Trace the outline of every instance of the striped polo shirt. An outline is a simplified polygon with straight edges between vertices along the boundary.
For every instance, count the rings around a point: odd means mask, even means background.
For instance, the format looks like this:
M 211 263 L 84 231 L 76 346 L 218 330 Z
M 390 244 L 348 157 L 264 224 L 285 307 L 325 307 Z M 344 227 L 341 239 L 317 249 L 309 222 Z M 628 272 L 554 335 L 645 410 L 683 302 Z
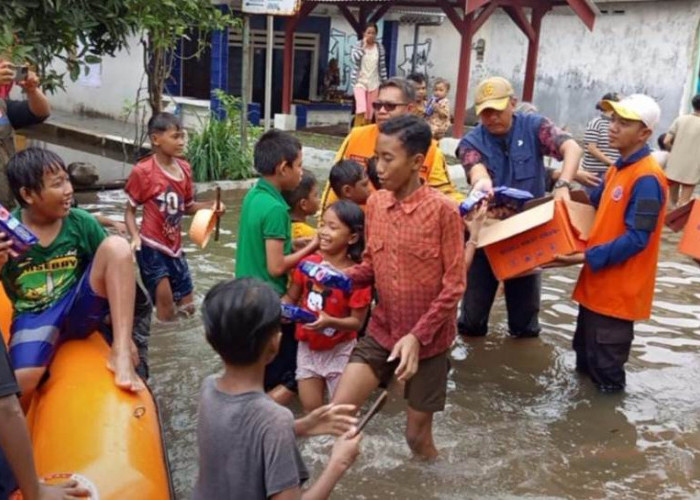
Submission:
M 586 170 L 594 172 L 607 172 L 608 166 L 593 156 L 587 149 L 588 144 L 595 144 L 599 150 L 613 161 L 617 160 L 620 155 L 618 150 L 610 147 L 609 142 L 609 131 L 611 119 L 602 113 L 601 115 L 593 119 L 588 123 L 584 138 L 585 152 L 582 165 Z

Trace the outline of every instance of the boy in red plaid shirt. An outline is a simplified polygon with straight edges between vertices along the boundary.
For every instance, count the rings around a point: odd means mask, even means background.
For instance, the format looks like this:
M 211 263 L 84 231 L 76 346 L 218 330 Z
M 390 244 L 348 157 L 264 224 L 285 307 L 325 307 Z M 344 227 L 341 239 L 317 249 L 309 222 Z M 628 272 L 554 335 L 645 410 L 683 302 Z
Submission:
M 370 196 L 367 207 L 367 244 L 362 263 L 349 269 L 347 273 L 356 287 L 376 286 L 378 302 L 372 313 L 367 335 L 359 341 L 343 374 L 333 402 L 354 404 L 359 407 L 380 384 L 387 384 L 394 376 L 405 385 L 404 396 L 408 401 L 406 439 L 414 454 L 426 458 L 435 458 L 438 453 L 432 438 L 432 421 L 434 412 L 444 410 L 449 365 L 447 351 L 455 338 L 457 307 L 466 284 L 464 227 L 455 204 L 446 196 L 422 183 L 419 173 L 432 139 L 431 130 L 421 118 L 406 115 L 392 119 L 380 126 L 380 134 L 376 144 L 377 170 L 383 189 Z

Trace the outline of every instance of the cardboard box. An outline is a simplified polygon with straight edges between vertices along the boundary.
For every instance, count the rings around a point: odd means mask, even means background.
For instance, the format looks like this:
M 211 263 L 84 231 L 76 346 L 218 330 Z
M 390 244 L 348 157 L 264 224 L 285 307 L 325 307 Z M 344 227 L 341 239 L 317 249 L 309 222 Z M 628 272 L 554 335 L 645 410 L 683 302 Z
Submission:
M 688 220 L 679 243 L 678 251 L 683 254 L 691 257 L 695 259 L 700 259 L 700 200 L 696 200 L 685 205 L 689 210 Z
M 685 227 L 690 217 L 691 210 L 695 204 L 692 202 L 679 207 L 672 211 L 668 212 L 665 218 L 665 225 L 670 228 L 674 232 L 678 232 Z
M 581 203 L 587 198 L 572 196 L 572 202 L 555 201 L 551 197 L 533 201 L 524 212 L 482 229 L 479 239 L 479 247 L 484 249 L 494 273 L 499 280 L 509 279 L 525 273 L 545 264 L 553 262 L 556 255 L 566 255 L 583 251 L 595 218 L 595 209 L 587 203 Z

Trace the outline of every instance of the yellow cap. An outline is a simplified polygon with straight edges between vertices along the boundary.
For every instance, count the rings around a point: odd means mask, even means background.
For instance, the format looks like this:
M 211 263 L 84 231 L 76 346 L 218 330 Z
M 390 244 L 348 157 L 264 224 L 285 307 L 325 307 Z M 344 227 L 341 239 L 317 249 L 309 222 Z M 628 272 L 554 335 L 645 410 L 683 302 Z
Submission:
M 602 101 L 601 106 L 605 111 L 613 111 L 623 119 L 642 122 L 649 128 L 653 130 L 659 122 L 661 112 L 660 108 L 654 99 L 648 96 L 641 94 L 634 94 L 624 98 L 618 102 L 610 100 L 606 100 Z
M 514 90 L 509 81 L 501 77 L 491 77 L 481 82 L 476 89 L 475 100 L 476 114 L 479 115 L 486 109 L 493 109 L 500 111 L 505 110 L 514 94 Z
M 613 111 L 622 118 L 627 120 L 638 121 L 643 121 L 641 117 L 638 113 L 631 109 L 630 109 L 618 102 L 606 100 L 601 102 L 601 106 L 604 111 Z

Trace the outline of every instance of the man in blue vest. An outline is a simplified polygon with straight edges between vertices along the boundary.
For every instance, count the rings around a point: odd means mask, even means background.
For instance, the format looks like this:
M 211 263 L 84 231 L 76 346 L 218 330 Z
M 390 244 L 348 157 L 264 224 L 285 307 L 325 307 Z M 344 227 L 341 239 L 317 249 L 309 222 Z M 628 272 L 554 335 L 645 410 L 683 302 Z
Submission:
M 511 84 L 504 78 L 494 77 L 481 82 L 475 91 L 476 111 L 481 123 L 463 137 L 457 151 L 472 189 L 492 192 L 494 186 L 506 186 L 530 191 L 535 197 L 544 196 L 547 177 L 543 156 L 551 156 L 563 162 L 561 174 L 554 186 L 553 195 L 559 199 L 569 199 L 569 189 L 578 169 L 583 152 L 572 136 L 555 126 L 549 119 L 537 114 L 526 114 L 515 112 L 517 101 Z M 468 274 L 467 289 L 462 302 L 458 331 L 465 336 L 485 336 L 488 330 L 488 320 L 498 284 L 483 250 L 477 250 Z M 539 335 L 540 329 L 538 315 L 540 307 L 541 276 L 537 273 L 504 282 L 509 332 L 513 337 L 534 337 Z

